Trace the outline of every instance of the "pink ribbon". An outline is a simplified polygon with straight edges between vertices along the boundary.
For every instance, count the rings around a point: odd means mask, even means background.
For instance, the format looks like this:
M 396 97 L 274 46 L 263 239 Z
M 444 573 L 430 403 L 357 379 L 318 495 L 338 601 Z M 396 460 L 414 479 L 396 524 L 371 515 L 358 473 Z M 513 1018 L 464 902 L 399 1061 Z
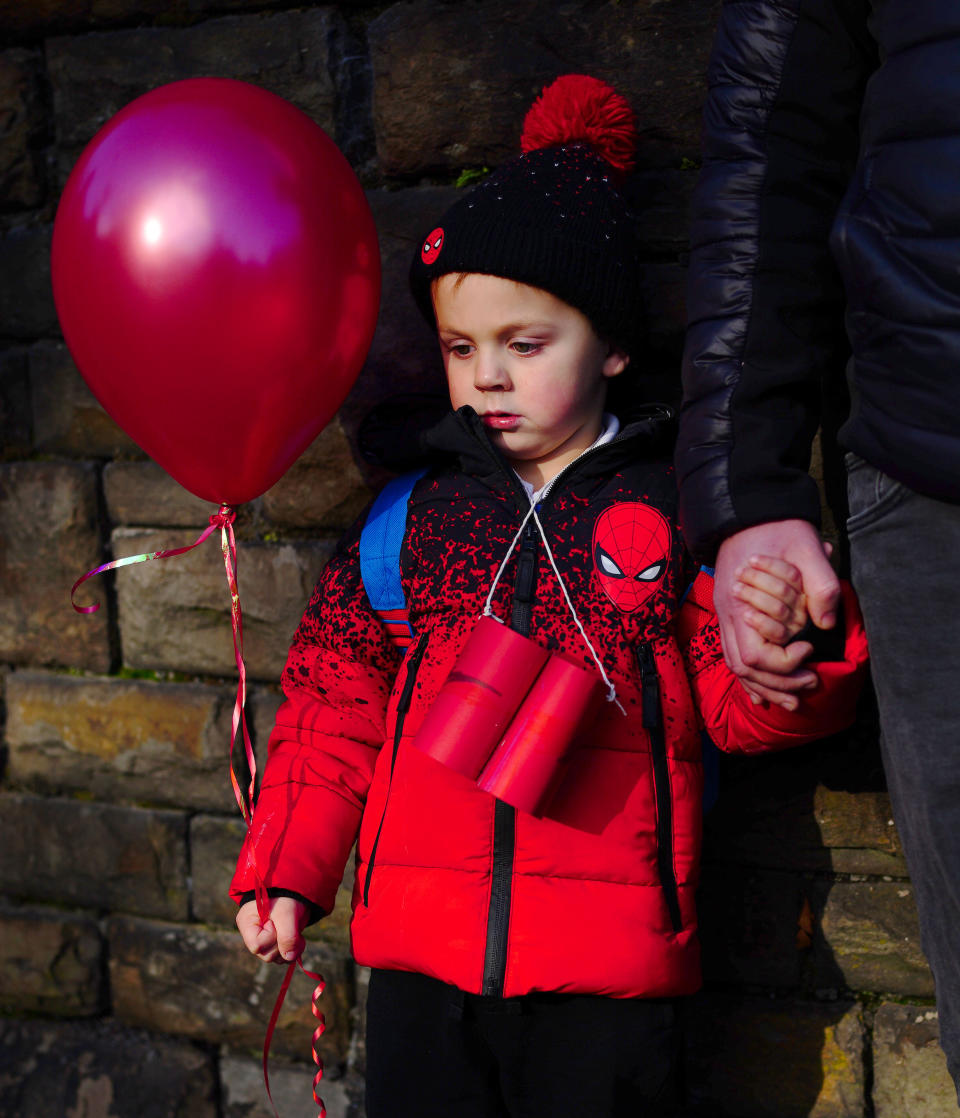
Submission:
M 126 557 L 103 564 L 78 578 L 71 588 L 71 604 L 77 613 L 92 614 L 100 609 L 99 600 L 88 606 L 79 606 L 74 599 L 77 589 L 89 579 L 101 573 L 136 563 L 172 557 L 189 552 L 201 544 L 219 527 L 221 531 L 221 547 L 227 581 L 231 597 L 231 616 L 233 643 L 238 674 L 238 688 L 233 712 L 229 757 L 229 773 L 235 797 L 249 832 L 252 823 L 256 762 L 245 714 L 246 694 L 246 674 L 243 656 L 243 629 L 237 577 L 237 550 L 233 526 L 237 511 L 229 505 L 221 505 L 217 512 L 210 516 L 208 526 L 193 543 L 183 547 Z M 316 1003 L 326 987 L 322 976 L 305 969 L 299 957 L 289 964 L 268 1024 L 263 1047 L 263 1072 L 265 1088 L 275 1118 L 279 1117 L 270 1089 L 268 1067 L 270 1044 L 296 966 L 317 983 L 311 998 L 312 1014 L 320 1021 L 312 1036 L 312 1055 L 318 1069 L 313 1079 L 313 1099 L 320 1109 L 318 1118 L 326 1118 L 326 1107 L 316 1091 L 323 1074 L 323 1064 L 316 1045 L 325 1028 L 325 1020 Z M 234 770 L 233 755 L 238 729 L 241 730 L 250 782 L 245 796 Z M 251 844 L 257 909 L 262 924 L 270 918 L 267 893 Z

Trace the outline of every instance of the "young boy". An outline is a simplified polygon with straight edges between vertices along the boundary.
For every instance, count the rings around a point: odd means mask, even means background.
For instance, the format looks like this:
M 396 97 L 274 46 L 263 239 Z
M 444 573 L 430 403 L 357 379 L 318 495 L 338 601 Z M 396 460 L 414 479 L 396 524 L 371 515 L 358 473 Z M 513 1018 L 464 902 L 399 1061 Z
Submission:
M 523 154 L 458 201 L 418 248 L 410 277 L 417 300 L 438 331 L 454 411 L 426 436 L 434 464 L 410 496 L 400 568 L 415 639 L 402 656 L 371 609 L 361 580 L 357 527 L 347 535 L 316 588 L 291 647 L 260 796 L 233 886 L 244 943 L 263 960 L 296 958 L 304 925 L 329 911 L 359 829 L 352 937 L 356 961 L 371 966 L 367 1042 L 368 1117 L 661 1114 L 677 1052 L 677 999 L 696 990 L 700 982 L 694 899 L 700 843 L 702 726 L 726 750 L 778 749 L 836 731 L 850 722 L 866 653 L 854 603 L 847 601 L 847 657 L 811 671 L 795 710 L 753 705 L 722 659 L 707 575 L 694 576 L 676 530 L 669 411 L 655 407 L 625 426 L 605 410 L 608 385 L 640 356 L 636 328 L 640 275 L 630 219 L 613 179 L 628 165 L 632 119 L 625 103 L 599 81 L 569 76 L 552 85 L 527 117 Z M 542 819 L 513 809 L 410 744 L 485 608 L 511 628 L 602 677 L 610 701 L 579 733 L 570 769 Z M 743 577 L 761 623 L 788 637 L 799 606 L 788 568 L 762 563 Z M 257 873 L 271 894 L 271 919 L 261 924 L 252 894 Z

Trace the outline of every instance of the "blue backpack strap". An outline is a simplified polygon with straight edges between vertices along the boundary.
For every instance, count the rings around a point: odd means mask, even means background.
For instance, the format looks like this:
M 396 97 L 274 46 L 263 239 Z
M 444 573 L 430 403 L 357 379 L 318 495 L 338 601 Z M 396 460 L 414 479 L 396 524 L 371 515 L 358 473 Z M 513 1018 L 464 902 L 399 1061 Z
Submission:
M 361 575 L 370 606 L 386 627 L 390 639 L 402 650 L 406 650 L 414 636 L 400 578 L 400 556 L 406 525 L 408 502 L 415 483 L 428 471 L 425 467 L 399 476 L 388 483 L 380 493 L 371 507 L 362 530 L 359 544 Z

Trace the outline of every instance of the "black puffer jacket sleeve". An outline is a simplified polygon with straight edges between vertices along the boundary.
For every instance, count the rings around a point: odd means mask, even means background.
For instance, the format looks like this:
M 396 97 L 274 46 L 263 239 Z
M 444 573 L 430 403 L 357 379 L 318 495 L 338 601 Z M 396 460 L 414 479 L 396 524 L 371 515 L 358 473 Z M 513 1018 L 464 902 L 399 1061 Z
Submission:
M 704 122 L 704 165 L 693 197 L 690 269 L 687 298 L 688 329 L 684 360 L 684 397 L 676 462 L 681 486 L 681 522 L 689 546 L 700 559 L 711 560 L 722 539 L 750 525 L 795 517 L 819 521 L 818 491 L 807 473 L 811 442 L 817 426 L 821 380 L 842 375 L 846 356 L 841 283 L 829 254 L 829 228 L 856 161 L 859 111 L 867 78 L 876 65 L 876 51 L 867 29 L 868 0 L 725 0 L 710 64 Z

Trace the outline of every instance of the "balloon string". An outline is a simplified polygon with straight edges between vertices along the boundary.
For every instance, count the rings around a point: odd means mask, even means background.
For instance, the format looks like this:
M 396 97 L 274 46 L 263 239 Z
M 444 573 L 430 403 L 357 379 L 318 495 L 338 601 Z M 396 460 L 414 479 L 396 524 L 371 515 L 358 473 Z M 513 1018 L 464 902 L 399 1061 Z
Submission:
M 75 599 L 77 589 L 85 582 L 96 575 L 128 565 L 181 555 L 199 546 L 219 527 L 221 531 L 221 546 L 231 598 L 231 618 L 235 658 L 239 675 L 237 696 L 233 710 L 230 750 L 230 777 L 236 799 L 242 815 L 249 829 L 253 801 L 256 765 L 245 716 L 246 676 L 242 653 L 242 613 L 238 594 L 236 544 L 233 526 L 237 511 L 229 505 L 221 505 L 217 512 L 210 516 L 208 526 L 193 543 L 179 548 L 158 550 L 153 552 L 120 558 L 101 565 L 81 576 L 71 587 L 71 603 L 76 613 L 91 614 L 101 609 L 99 600 L 88 606 L 79 606 Z M 242 729 L 242 734 L 249 775 L 249 783 L 245 797 L 234 772 L 233 753 L 238 729 Z M 264 912 L 266 906 L 259 901 L 263 885 L 258 881 L 258 904 Z
M 194 543 L 181 548 L 160 550 L 154 552 L 121 558 L 101 565 L 81 576 L 71 587 L 71 603 L 75 611 L 82 614 L 91 614 L 100 610 L 100 602 L 96 601 L 90 606 L 79 606 L 75 600 L 75 594 L 80 585 L 98 574 L 132 564 L 175 556 L 189 551 L 203 543 L 227 517 L 231 523 L 235 516 L 235 510 L 225 505 L 220 507 L 217 513 L 211 516 L 209 525 Z
M 325 989 L 325 981 L 320 974 L 309 970 L 303 966 L 302 959 L 298 957 L 289 963 L 268 1024 L 264 1042 L 262 1061 L 263 1075 L 266 1093 L 275 1117 L 280 1118 L 273 1099 L 269 1079 L 269 1051 L 282 1006 L 290 986 L 293 975 L 297 967 L 316 984 L 311 997 L 311 1010 L 318 1023 L 313 1033 L 311 1045 L 313 1059 L 317 1069 L 313 1081 L 313 1100 L 319 1109 L 318 1118 L 326 1118 L 327 1113 L 325 1105 L 317 1090 L 324 1073 L 323 1063 L 318 1048 L 318 1042 L 326 1028 L 324 1014 L 318 1009 L 318 1001 Z
M 243 626 L 237 574 L 237 550 L 233 525 L 237 511 L 229 505 L 221 505 L 217 512 L 210 516 L 208 526 L 193 543 L 183 547 L 126 557 L 103 564 L 81 576 L 71 587 L 71 604 L 77 613 L 92 614 L 101 609 L 99 600 L 88 606 L 79 606 L 75 600 L 75 592 L 87 580 L 101 573 L 136 563 L 168 558 L 189 552 L 200 545 L 219 527 L 221 531 L 221 548 L 231 601 L 231 626 L 238 677 L 238 685 L 232 718 L 229 758 L 229 770 L 232 787 L 249 835 L 252 825 L 256 771 L 256 762 L 246 719 L 246 673 L 243 655 Z M 306 969 L 299 958 L 289 965 L 267 1026 L 263 1051 L 263 1071 L 265 1087 L 275 1118 L 279 1117 L 270 1089 L 268 1067 L 270 1044 L 296 966 L 316 983 L 311 1000 L 311 1011 L 319 1023 L 312 1036 L 312 1053 L 317 1069 L 313 1082 L 313 1098 L 319 1109 L 318 1118 L 326 1118 L 326 1107 L 316 1090 L 324 1072 L 317 1044 L 325 1029 L 324 1017 L 318 1008 L 318 1000 L 326 987 L 322 976 Z M 250 844 L 257 906 L 261 924 L 270 919 L 267 890 L 256 862 L 253 844 Z M 239 729 L 242 735 L 249 776 L 249 781 L 245 795 L 234 770 L 233 756 Z
M 252 828 L 252 810 L 254 799 L 256 764 L 245 716 L 246 674 L 243 656 L 243 627 L 237 577 L 237 553 L 232 518 L 224 518 L 221 524 L 221 547 L 230 595 L 233 642 L 238 675 L 238 690 L 232 720 L 230 772 L 235 794 L 249 832 Z M 274 1005 L 264 1038 L 263 1055 L 263 1074 L 266 1093 L 275 1117 L 279 1117 L 269 1084 L 269 1054 L 273 1036 L 296 966 L 317 983 L 311 999 L 311 1010 L 319 1022 L 312 1039 L 312 1055 L 318 1069 L 313 1082 L 313 1097 L 319 1108 L 318 1118 L 326 1118 L 326 1108 L 316 1089 L 323 1073 L 323 1066 L 316 1045 L 325 1028 L 323 1014 L 317 1009 L 317 1001 L 326 984 L 321 976 L 305 969 L 299 957 L 289 965 Z M 245 800 L 235 775 L 232 759 L 238 728 L 242 729 L 242 733 L 250 780 Z M 256 860 L 254 844 L 249 843 L 252 857 L 257 907 L 261 925 L 270 919 L 267 892 Z

